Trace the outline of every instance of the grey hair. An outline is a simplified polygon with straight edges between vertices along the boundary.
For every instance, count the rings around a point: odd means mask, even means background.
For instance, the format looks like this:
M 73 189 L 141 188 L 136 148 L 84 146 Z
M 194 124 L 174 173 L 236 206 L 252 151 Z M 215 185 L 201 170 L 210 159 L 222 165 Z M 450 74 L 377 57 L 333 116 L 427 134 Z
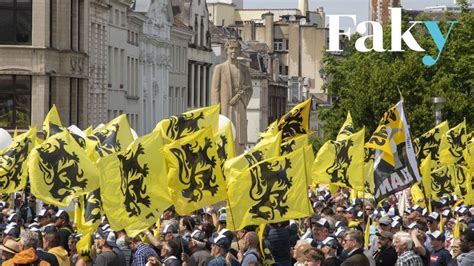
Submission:
M 354 239 L 357 244 L 359 245 L 363 245 L 364 243 L 364 238 L 363 233 L 357 230 L 352 229 L 345 233 L 345 237 L 349 236 L 350 238 Z
M 39 236 L 37 232 L 35 232 L 28 230 L 24 230 L 26 231 L 22 231 L 20 235 L 20 242 L 24 247 L 29 248 L 33 247 L 35 249 L 38 247 L 39 243 Z
M 400 242 L 402 245 L 406 245 L 406 248 L 409 250 L 411 250 L 413 246 L 413 240 L 409 233 L 405 232 L 399 232 L 395 234 L 393 238 L 396 239 L 398 238 Z

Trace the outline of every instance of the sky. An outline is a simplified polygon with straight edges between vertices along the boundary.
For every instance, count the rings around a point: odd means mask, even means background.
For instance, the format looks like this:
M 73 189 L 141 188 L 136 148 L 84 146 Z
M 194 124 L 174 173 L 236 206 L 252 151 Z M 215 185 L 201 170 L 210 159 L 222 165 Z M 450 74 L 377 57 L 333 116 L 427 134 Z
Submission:
M 368 20 L 368 13 L 369 7 L 368 0 L 309 0 L 309 9 L 314 10 L 318 7 L 323 7 L 327 15 L 357 15 L 357 23 Z M 298 8 L 298 0 L 244 0 L 244 8 Z M 431 6 L 442 5 L 453 6 L 453 0 L 401 0 L 402 7 L 406 9 L 423 9 L 424 7 Z M 346 28 L 344 27 L 352 26 L 349 19 L 346 21 L 341 19 L 341 27 Z M 474 0 L 470 0 L 471 4 Z

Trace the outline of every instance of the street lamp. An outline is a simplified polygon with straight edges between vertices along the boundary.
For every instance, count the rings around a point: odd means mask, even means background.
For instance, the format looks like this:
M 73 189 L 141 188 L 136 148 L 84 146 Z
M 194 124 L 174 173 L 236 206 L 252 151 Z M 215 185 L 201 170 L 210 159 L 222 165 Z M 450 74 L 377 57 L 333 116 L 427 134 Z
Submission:
M 441 97 L 433 97 L 432 100 L 432 102 L 434 106 L 434 112 L 436 126 L 442 122 L 442 110 L 446 101 L 445 98 Z

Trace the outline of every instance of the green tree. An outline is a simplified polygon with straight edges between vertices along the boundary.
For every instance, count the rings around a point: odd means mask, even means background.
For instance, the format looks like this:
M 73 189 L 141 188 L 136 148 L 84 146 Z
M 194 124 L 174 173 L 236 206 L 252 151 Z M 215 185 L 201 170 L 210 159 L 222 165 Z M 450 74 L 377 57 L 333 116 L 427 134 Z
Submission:
M 444 117 L 449 120 L 451 127 L 465 118 L 469 126 L 474 125 L 474 97 L 473 93 L 474 73 L 474 40 L 473 36 L 474 22 L 474 13 L 465 10 L 457 18 L 452 14 L 447 13 L 439 24 L 444 35 L 448 32 L 448 20 L 458 20 L 449 37 L 443 52 L 435 66 L 427 67 L 422 64 L 422 58 L 425 54 L 436 55 L 438 50 L 425 27 L 421 24 L 416 25 L 411 31 L 418 43 L 428 52 L 415 52 L 406 48 L 404 52 L 374 52 L 362 53 L 353 49 L 357 37 L 353 36 L 347 44 L 346 53 L 342 58 L 327 53 L 325 57 L 325 71 L 331 79 L 325 86 L 325 90 L 333 97 L 333 105 L 328 109 L 319 110 L 325 139 L 334 139 L 345 118 L 347 111 L 351 111 L 355 128 L 366 127 L 366 140 L 375 129 L 382 115 L 388 108 L 399 101 L 399 89 L 403 95 L 405 108 L 410 125 L 412 134 L 417 137 L 434 126 L 432 97 L 437 96 L 445 97 L 446 101 L 443 111 Z M 390 27 L 385 27 L 384 32 L 384 48 L 388 50 L 390 46 Z M 409 24 L 405 23 L 405 30 Z M 404 20 L 408 21 L 405 15 Z

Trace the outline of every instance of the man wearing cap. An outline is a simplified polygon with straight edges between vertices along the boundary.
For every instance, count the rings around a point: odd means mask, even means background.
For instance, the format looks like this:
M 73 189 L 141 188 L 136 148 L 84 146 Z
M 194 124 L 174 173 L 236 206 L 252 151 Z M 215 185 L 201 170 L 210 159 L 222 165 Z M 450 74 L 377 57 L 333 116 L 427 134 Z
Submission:
M 66 211 L 62 210 L 59 210 L 56 214 L 55 226 L 58 228 L 58 232 L 60 237 L 60 246 L 61 246 L 69 252 L 70 252 L 68 244 L 68 241 L 69 237 L 73 232 L 72 226 L 70 224 L 70 220 L 69 215 Z
M 386 231 L 389 232 L 391 231 L 391 224 L 392 220 L 387 216 L 383 216 L 379 218 L 378 223 L 377 231 L 380 232 Z M 373 238 L 370 244 L 370 254 L 375 254 L 379 248 L 378 245 L 378 234 L 376 234 Z
M 378 249 L 374 254 L 373 256 L 376 264 L 376 266 L 394 266 L 397 260 L 397 255 L 395 249 L 392 247 L 393 235 L 391 232 L 387 231 L 382 231 L 377 233 L 377 245 Z
M 312 222 L 313 239 L 311 243 L 312 247 L 321 248 L 322 246 L 322 241 L 328 237 L 329 235 L 330 225 L 328 221 L 324 218 L 322 218 L 315 221 L 313 219 Z
M 435 231 L 428 234 L 429 238 L 431 239 L 431 243 L 433 251 L 431 252 L 430 261 L 430 266 L 448 266 L 451 262 L 452 257 L 448 250 L 447 251 L 444 247 L 445 241 L 445 234 L 439 231 Z
M 324 262 L 321 266 L 337 266 L 341 265 L 341 261 L 336 257 L 336 252 L 338 248 L 338 245 L 337 240 L 331 237 L 328 237 L 322 241 L 322 246 L 321 250 L 323 251 L 325 258 Z
M 461 238 L 461 243 L 460 248 L 462 253 L 458 258 L 458 265 L 463 266 L 469 266 L 474 265 L 474 227 L 469 227 Z
M 211 246 L 211 254 L 213 258 L 209 261 L 208 266 L 227 266 L 225 257 L 230 248 L 230 244 L 229 240 L 226 236 L 219 234 L 214 238 L 210 240 Z
M 101 252 L 97 257 L 93 265 L 108 266 L 125 266 L 127 265 L 124 254 L 122 252 L 118 247 L 115 242 L 115 234 L 111 231 L 105 231 L 99 236 L 97 244 Z
M 189 243 L 189 248 L 193 254 L 190 256 L 182 252 L 181 258 L 183 262 L 183 266 L 191 265 L 204 266 L 212 259 L 211 253 L 207 250 L 206 245 L 206 233 L 200 230 L 196 230 L 191 233 L 191 237 Z

